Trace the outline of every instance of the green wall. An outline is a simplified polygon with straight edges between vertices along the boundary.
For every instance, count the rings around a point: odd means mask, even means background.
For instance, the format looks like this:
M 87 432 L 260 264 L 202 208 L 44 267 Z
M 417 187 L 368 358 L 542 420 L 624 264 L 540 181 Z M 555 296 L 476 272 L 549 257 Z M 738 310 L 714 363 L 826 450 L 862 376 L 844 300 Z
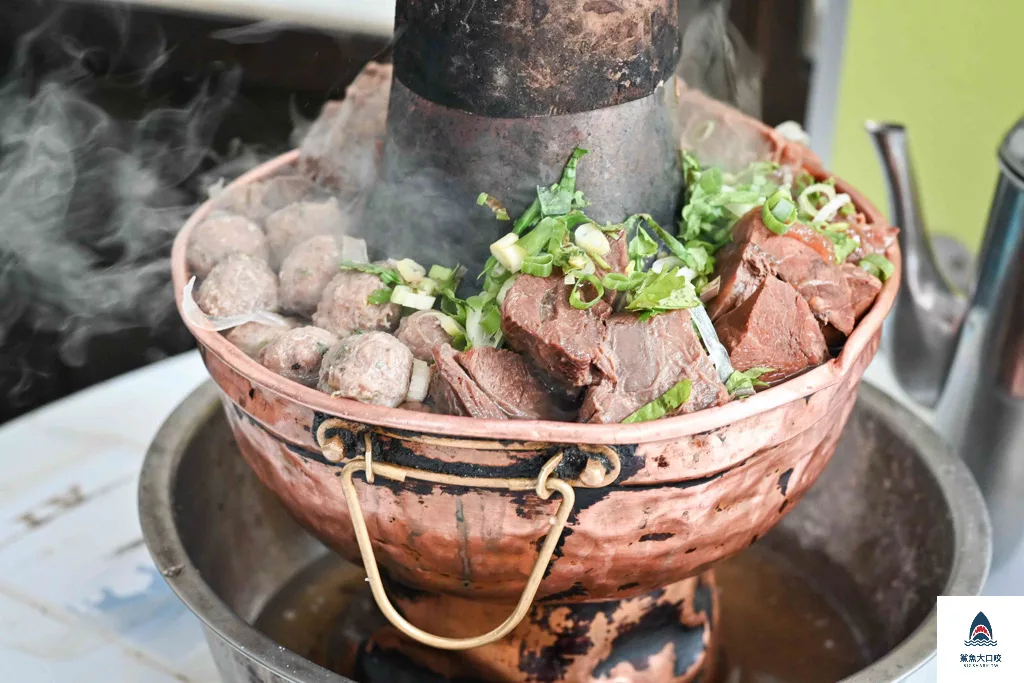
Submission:
M 996 151 L 1002 137 L 1024 111 L 1024 0 L 849 0 L 846 46 L 837 106 L 836 130 L 830 167 L 858 187 L 888 213 L 888 201 L 875 155 L 862 123 L 868 119 L 900 121 L 907 126 L 927 223 L 930 229 L 957 237 L 974 251 L 980 242 L 997 174 Z

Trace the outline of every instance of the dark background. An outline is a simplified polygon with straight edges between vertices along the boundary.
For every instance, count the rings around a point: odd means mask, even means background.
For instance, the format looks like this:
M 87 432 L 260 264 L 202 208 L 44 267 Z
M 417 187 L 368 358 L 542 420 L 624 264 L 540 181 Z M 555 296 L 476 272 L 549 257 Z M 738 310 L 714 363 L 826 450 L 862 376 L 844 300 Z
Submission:
M 387 43 L 379 38 L 292 27 L 261 33 L 254 38 L 226 39 L 216 33 L 252 22 L 235 18 L 172 13 L 109 3 L 96 4 L 39 0 L 6 0 L 0 7 L 0 65 L 7 81 L 19 39 L 48 21 L 53 23 L 29 49 L 33 75 L 39 77 L 67 65 L 70 56 L 60 46 L 69 42 L 90 48 L 81 62 L 93 75 L 89 98 L 117 119 L 134 120 L 153 107 L 183 106 L 206 80 L 237 65 L 243 73 L 239 91 L 221 122 L 212 145 L 214 153 L 225 153 L 235 138 L 255 146 L 265 155 L 287 150 L 293 126 L 292 109 L 305 118 L 314 117 L 325 99 L 343 96 L 344 88 L 368 59 L 387 56 Z M 57 356 L 58 335 L 37 330 L 25 316 L 7 315 L 0 319 L 0 423 L 87 386 L 193 347 L 192 339 L 174 315 L 162 329 L 126 329 L 92 338 L 84 364 L 68 365 Z M 811 67 L 803 56 L 801 31 L 804 3 L 799 0 L 732 0 L 728 17 L 762 63 L 761 114 L 770 125 L 789 119 L 803 122 Z M 117 74 L 137 72 L 152 55 L 150 40 L 163 39 L 171 50 L 166 61 L 143 83 L 126 86 Z M 204 190 L 195 176 L 180 183 L 180 188 L 198 204 Z M 0 235 L 0 264 L 4 263 L 6 246 Z

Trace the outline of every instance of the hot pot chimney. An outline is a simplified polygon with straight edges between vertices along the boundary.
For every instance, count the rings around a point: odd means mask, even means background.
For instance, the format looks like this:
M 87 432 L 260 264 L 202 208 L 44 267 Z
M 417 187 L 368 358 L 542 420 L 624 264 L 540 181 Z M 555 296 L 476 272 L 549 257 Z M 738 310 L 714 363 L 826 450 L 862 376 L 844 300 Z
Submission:
M 439 261 L 451 256 L 449 242 L 470 239 L 475 246 L 492 241 L 508 230 L 474 202 L 485 191 L 502 200 L 512 216 L 518 215 L 535 199 L 537 182 L 556 182 L 574 145 L 591 151 L 579 167 L 578 185 L 592 202 L 586 213 L 599 222 L 619 222 L 631 213 L 647 212 L 670 225 L 679 201 L 680 172 L 665 84 L 674 73 L 679 56 L 678 6 L 673 0 L 397 0 L 394 68 L 382 178 L 371 198 L 366 216 L 368 237 L 381 239 L 381 247 L 405 246 L 396 230 L 415 229 L 417 253 Z M 429 182 L 410 181 L 429 172 Z M 437 209 L 438 197 L 450 208 Z

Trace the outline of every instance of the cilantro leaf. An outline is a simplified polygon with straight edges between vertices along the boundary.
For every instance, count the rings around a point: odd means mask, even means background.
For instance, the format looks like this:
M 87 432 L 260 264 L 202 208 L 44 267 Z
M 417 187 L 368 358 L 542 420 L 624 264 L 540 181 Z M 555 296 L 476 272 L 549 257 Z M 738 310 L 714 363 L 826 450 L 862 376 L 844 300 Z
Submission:
M 692 382 L 688 379 L 683 379 L 658 398 L 642 407 L 623 420 L 623 424 L 645 422 L 659 419 L 675 411 L 689 400 Z
M 755 367 L 743 372 L 735 371 L 730 375 L 726 381 L 726 389 L 731 396 L 748 396 L 754 394 L 754 387 L 764 387 L 769 385 L 767 383 L 760 381 L 759 377 L 774 370 L 772 368 L 764 367 Z
M 573 209 L 573 193 L 562 189 L 557 185 L 548 188 L 541 186 L 537 186 L 537 193 L 540 206 L 541 214 L 546 217 L 551 216 L 562 216 L 567 214 Z
M 648 317 L 667 311 L 695 307 L 701 305 L 694 286 L 684 275 L 679 273 L 680 268 L 672 268 L 661 273 L 647 272 L 644 280 L 635 291 L 630 302 L 625 306 L 628 310 L 644 312 Z

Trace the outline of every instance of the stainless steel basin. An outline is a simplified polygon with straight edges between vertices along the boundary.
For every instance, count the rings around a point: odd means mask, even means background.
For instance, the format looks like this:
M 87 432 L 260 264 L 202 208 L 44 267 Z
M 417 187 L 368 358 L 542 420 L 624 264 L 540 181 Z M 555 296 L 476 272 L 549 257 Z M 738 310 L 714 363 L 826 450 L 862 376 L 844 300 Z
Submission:
M 860 683 L 902 680 L 933 655 L 935 639 L 935 596 L 979 594 L 987 574 L 991 540 L 984 504 L 969 473 L 927 426 L 878 390 L 862 384 L 855 409 L 831 464 L 815 487 L 774 530 L 743 555 L 777 557 L 800 576 L 798 584 L 816 592 L 847 623 L 863 667 L 843 680 Z M 153 442 L 144 465 L 140 487 L 140 511 L 145 539 L 156 563 L 175 592 L 202 621 L 218 668 L 226 682 L 340 683 L 351 680 L 319 666 L 297 653 L 319 652 L 318 660 L 337 662 L 353 655 L 335 640 L 339 629 L 371 628 L 375 617 L 360 596 L 361 575 L 301 529 L 254 477 L 237 452 L 212 382 L 195 391 L 169 418 Z M 737 573 L 730 564 L 720 570 L 727 655 L 745 637 L 728 628 L 730 609 L 768 606 L 739 591 L 730 608 L 729 575 Z M 787 617 L 784 605 L 745 611 L 748 632 L 765 634 L 781 628 Z M 301 593 L 305 578 L 325 589 L 303 608 L 278 609 L 282 593 L 299 591 L 292 604 L 304 605 Z M 351 592 L 341 599 L 337 593 L 347 585 Z M 287 630 L 280 623 L 299 618 Z M 347 622 L 337 611 L 353 613 Z

